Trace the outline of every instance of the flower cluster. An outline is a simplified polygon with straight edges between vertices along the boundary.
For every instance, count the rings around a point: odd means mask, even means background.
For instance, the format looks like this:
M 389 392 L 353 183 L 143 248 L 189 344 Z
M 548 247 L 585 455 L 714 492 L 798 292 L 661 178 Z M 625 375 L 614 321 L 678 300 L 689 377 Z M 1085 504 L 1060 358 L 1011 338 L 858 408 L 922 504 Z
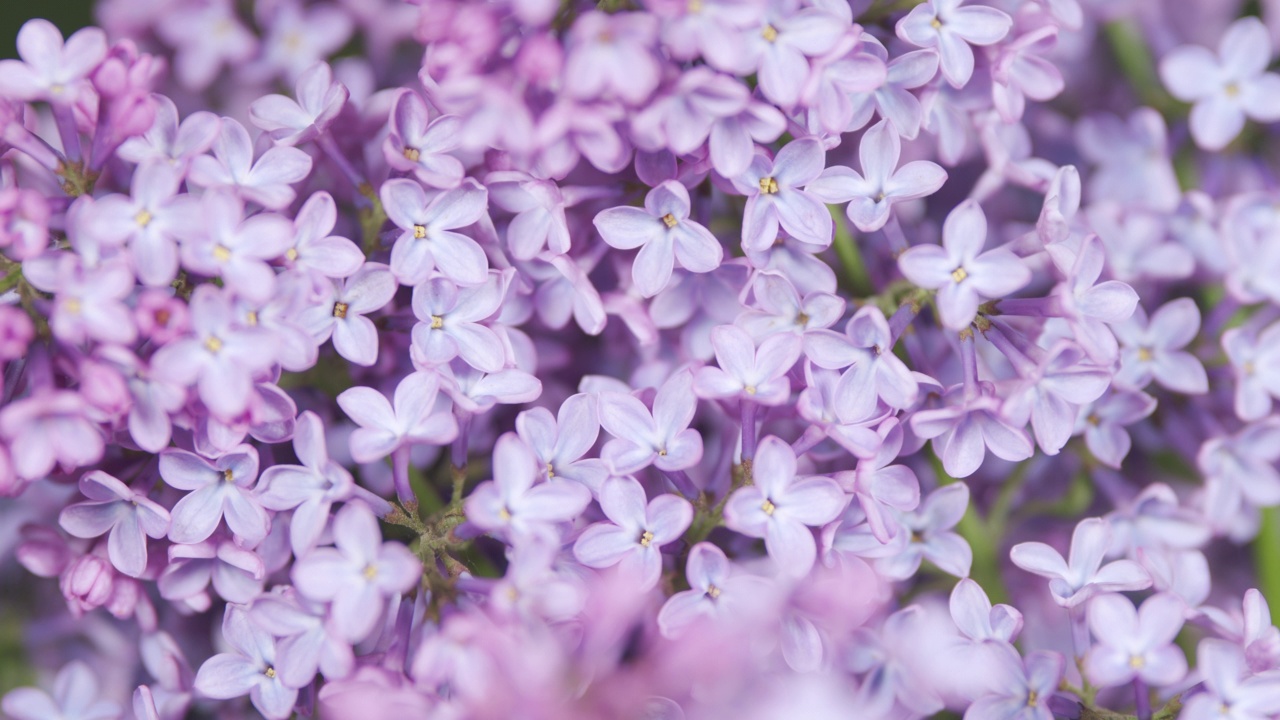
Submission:
M 1264 594 L 1280 600 L 1280 186 L 1274 164 L 1280 76 L 1270 71 L 1280 5 L 1187 0 L 1176 11 L 1142 0 L 97 0 L 101 25 L 66 36 L 44 19 L 22 26 L 14 59 L 0 61 L 0 618 L 0 663 L 0 712 L 16 720 L 235 718 L 808 718 L 1017 720 L 1280 718 L 1280 635 Z

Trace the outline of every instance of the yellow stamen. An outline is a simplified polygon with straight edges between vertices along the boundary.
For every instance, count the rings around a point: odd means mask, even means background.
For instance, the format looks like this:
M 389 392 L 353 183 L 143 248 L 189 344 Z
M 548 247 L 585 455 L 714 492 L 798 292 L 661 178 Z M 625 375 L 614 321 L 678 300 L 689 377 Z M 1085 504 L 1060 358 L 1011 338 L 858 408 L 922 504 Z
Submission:
M 269 678 L 274 679 L 277 675 L 276 671 L 273 667 L 269 666 L 264 670 L 264 675 Z
M 223 481 L 227 483 L 234 483 L 234 475 L 233 470 L 229 469 L 222 470 Z
M 766 515 L 771 516 L 773 515 L 776 509 L 776 505 L 769 500 L 770 499 L 765 499 L 762 504 L 761 508 L 765 513 Z
M 707 587 L 706 595 L 713 599 L 717 599 L 721 595 L 721 590 L 716 586 L 712 584 Z
M 968 276 L 967 271 L 963 267 L 959 267 L 952 271 L 951 276 L 954 282 L 959 283 L 964 281 Z
M 744 391 L 749 395 L 755 395 L 757 392 L 757 388 L 753 385 L 746 385 Z
M 426 227 L 422 225 L 414 225 L 413 228 L 414 239 L 422 239 L 426 237 Z
M 204 340 L 204 345 L 209 352 L 216 353 L 222 349 L 224 343 L 217 337 L 212 335 Z
M 135 221 L 139 226 L 144 228 L 152 221 L 153 217 L 151 213 L 145 209 L 141 209 L 135 216 Z
M 761 31 L 761 36 L 769 43 L 775 42 L 778 36 L 778 30 L 769 24 L 765 24 Z
M 372 581 L 378 576 L 378 568 L 373 564 L 368 564 L 363 571 L 363 576 L 368 580 Z
M 1230 97 L 1237 97 L 1241 91 L 1239 85 L 1234 82 L 1230 82 L 1224 88 L 1224 94 Z
M 775 178 L 771 177 L 765 177 L 760 179 L 758 184 L 761 193 L 766 195 L 771 194 L 775 194 L 779 192 L 779 187 Z
M 1142 669 L 1145 665 L 1145 660 L 1142 656 L 1136 655 L 1131 655 L 1128 663 L 1131 668 L 1136 669 Z
M 247 313 L 246 320 L 250 326 L 254 326 L 258 325 L 259 319 L 258 312 L 253 310 L 252 310 Z
M 1151 349 L 1147 347 L 1140 347 L 1138 350 L 1138 360 L 1145 362 L 1150 362 L 1153 358 L 1153 353 Z
M 639 544 L 643 547 L 650 547 L 652 541 L 654 537 L 653 533 L 645 529 L 641 535 L 639 540 Z
M 229 260 L 231 256 L 230 249 L 222 245 L 216 245 L 213 249 L 212 253 L 215 259 L 221 262 L 225 262 Z
M 443 328 L 444 320 L 443 316 L 435 315 L 431 316 L 430 328 L 437 330 Z
M 412 162 L 417 162 L 420 157 L 420 151 L 416 148 L 405 146 L 403 149 L 403 154 L 405 158 Z
M 286 259 L 292 262 L 297 260 L 299 256 L 298 251 L 294 248 L 289 248 L 285 254 Z
M 547 475 L 549 479 L 555 477 L 554 469 L 552 463 L 548 462 L 546 466 Z
M 505 522 L 511 520 L 512 516 L 509 510 L 505 507 L 500 509 L 499 514 L 500 519 Z
M 1253 362 L 1249 361 L 1244 363 L 1242 367 L 1244 374 L 1248 376 L 1252 376 L 1256 372 L 1256 367 Z
M 678 224 L 678 220 L 671 213 L 667 213 L 660 218 L 667 228 L 674 228 Z
M 931 27 L 936 30 L 942 28 L 942 22 L 935 17 L 930 23 Z
M 336 318 L 345 319 L 347 315 L 349 307 L 349 303 L 339 302 L 335 302 L 332 311 L 332 315 Z
M 688 13 L 693 14 L 700 13 L 703 9 L 703 0 L 689 0 L 687 7 Z
M 1037 707 L 1038 701 L 1038 693 L 1034 690 L 1030 690 L 1028 694 L 1027 701 L 1027 707 L 1032 708 Z
M 80 300 L 76 298 L 68 298 L 62 302 L 62 307 L 68 314 L 76 315 L 80 313 L 82 309 L 82 304 Z
M 1095 413 L 1090 413 L 1086 418 L 1086 422 L 1093 426 L 1099 426 L 1101 422 L 1101 418 Z
M 806 313 L 802 311 L 798 313 L 795 319 L 795 323 L 801 327 L 805 327 L 810 320 L 810 316 Z

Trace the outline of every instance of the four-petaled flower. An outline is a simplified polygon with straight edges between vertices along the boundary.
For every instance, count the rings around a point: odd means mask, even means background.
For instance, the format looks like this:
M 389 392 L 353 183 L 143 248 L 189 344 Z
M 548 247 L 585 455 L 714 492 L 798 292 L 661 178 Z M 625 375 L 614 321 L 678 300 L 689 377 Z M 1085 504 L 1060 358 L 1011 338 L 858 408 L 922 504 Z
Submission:
M 671 494 L 662 494 L 648 502 L 643 486 L 631 476 L 606 479 L 600 490 L 600 506 L 609 521 L 596 523 L 587 528 L 574 544 L 573 551 L 578 561 L 589 567 L 604 568 L 620 565 L 623 575 L 634 580 L 639 591 L 647 591 L 657 585 L 662 573 L 661 547 L 678 540 L 693 519 L 693 508 L 687 500 Z

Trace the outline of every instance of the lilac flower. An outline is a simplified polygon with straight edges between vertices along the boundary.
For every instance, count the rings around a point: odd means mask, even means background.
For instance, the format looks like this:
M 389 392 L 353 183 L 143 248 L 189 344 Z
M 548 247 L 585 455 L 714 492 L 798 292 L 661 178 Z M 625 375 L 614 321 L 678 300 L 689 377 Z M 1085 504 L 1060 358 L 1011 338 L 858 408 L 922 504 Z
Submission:
M 751 71 L 750 58 L 736 36 L 760 24 L 762 7 L 760 3 L 740 0 L 705 0 L 701 6 L 672 7 L 672 17 L 666 17 L 662 31 L 662 38 L 669 52 L 678 60 L 693 60 L 700 56 L 713 68 L 734 74 L 745 74 Z
M 402 92 L 396 102 L 391 117 L 391 132 L 383 142 L 383 154 L 389 166 L 403 172 L 412 172 L 419 181 L 429 186 L 444 189 L 457 187 L 466 172 L 460 160 L 449 154 L 460 145 L 460 118 L 448 114 L 430 121 L 426 103 L 414 92 Z
M 602 460 L 584 457 L 597 441 L 600 425 L 597 396 L 580 393 L 566 398 L 561 404 L 555 417 L 545 408 L 532 408 L 522 412 L 516 417 L 515 426 L 518 434 L 528 445 L 548 479 L 561 478 L 581 483 L 596 493 L 609 472 Z
M 580 580 L 557 565 L 560 543 L 532 537 L 508 550 L 508 565 L 506 574 L 489 593 L 490 606 L 500 615 L 507 617 L 515 616 L 528 619 L 539 618 L 554 622 L 572 619 L 582 611 L 587 598 L 586 589 Z
M 828 477 L 816 476 L 797 479 L 797 463 L 795 454 L 791 447 L 777 437 L 769 436 L 761 441 L 753 462 L 752 475 L 756 484 L 736 490 L 729 498 L 724 510 L 726 527 L 752 537 L 764 538 L 767 551 L 781 572 L 798 578 L 808 574 L 816 558 L 816 544 L 809 528 L 824 525 L 840 515 L 850 498 Z
M 1106 390 L 1111 381 L 1111 375 L 1106 370 L 1083 363 L 1083 351 L 1071 341 L 1061 341 L 1048 350 L 1033 367 L 1027 366 L 1017 387 L 1006 400 L 1005 413 L 1019 424 L 1029 419 L 1037 442 L 1046 455 L 1055 455 L 1064 447 L 1075 429 L 1079 408 L 1098 399 Z
M 808 293 L 802 298 L 786 275 L 761 272 L 751 284 L 757 307 L 744 310 L 733 323 L 745 329 L 756 343 L 773 334 L 783 332 L 789 332 L 803 335 L 829 327 L 835 323 L 844 312 L 845 301 L 834 294 L 816 291 Z
M 19 478 L 34 480 L 46 477 L 58 464 L 66 472 L 101 460 L 104 449 L 103 437 L 96 424 L 89 419 L 90 408 L 81 394 L 63 389 L 35 393 L 25 398 L 11 402 L 0 410 L 0 435 L 8 442 L 13 470 Z
M 538 398 L 542 390 L 541 381 L 531 374 L 517 368 L 509 368 L 493 373 L 485 373 L 468 365 L 459 358 L 435 369 L 441 374 L 441 388 L 452 400 L 456 409 L 464 414 L 478 414 L 486 412 L 496 404 L 518 404 L 530 402 Z
M 262 557 L 221 533 L 199 543 L 170 545 L 168 563 L 156 584 L 162 598 L 175 602 L 180 602 L 192 610 L 206 611 L 212 602 L 206 591 L 211 583 L 220 598 L 236 603 L 248 603 L 262 593 L 267 573 Z
M 106 35 L 98 28 L 83 28 L 64 41 L 61 32 L 49 21 L 37 18 L 26 21 L 17 34 L 16 49 L 21 60 L 0 60 L 0 96 L 23 101 L 44 100 L 57 105 L 70 106 L 79 100 L 88 86 L 85 81 L 91 72 L 105 59 L 107 52 Z
M 420 444 L 443 445 L 452 441 L 457 435 L 457 423 L 451 413 L 435 411 L 440 380 L 438 374 L 423 372 L 413 372 L 402 379 L 394 392 L 394 407 L 382 393 L 367 387 L 350 388 L 338 396 L 337 402 L 346 414 L 360 426 L 350 437 L 350 446 L 353 459 L 361 463 L 371 462 L 384 458 L 400 448 Z
M 1012 562 L 1022 569 L 1050 580 L 1049 589 L 1056 603 L 1063 607 L 1075 608 L 1099 593 L 1138 590 L 1151 586 L 1150 576 L 1141 566 L 1130 560 L 1118 560 L 1104 564 L 1105 555 L 1111 542 L 1111 527 L 1103 518 L 1090 518 L 1080 522 L 1073 532 L 1068 562 L 1052 547 L 1040 542 L 1026 542 L 1015 545 L 1010 552 Z
M 1130 451 L 1132 441 L 1125 428 L 1152 414 L 1157 404 L 1155 399 L 1143 392 L 1123 390 L 1112 392 L 1081 412 L 1079 424 L 1083 425 L 1086 445 L 1091 453 L 1106 465 L 1117 468 Z
M 680 471 L 696 465 L 702 459 L 703 447 L 702 437 L 697 430 L 689 427 L 697 408 L 697 399 L 693 392 L 694 378 L 690 371 L 682 371 L 672 375 L 660 386 L 654 399 L 652 412 L 634 395 L 618 392 L 602 392 L 599 397 L 600 424 L 615 438 L 604 446 L 601 455 L 619 476 L 634 473 L 652 464 L 664 471 Z
M 254 124 L 266 131 L 267 135 L 280 145 L 293 146 L 313 140 L 327 131 L 347 103 L 349 92 L 343 84 L 334 80 L 331 67 L 326 62 L 318 62 L 298 76 L 295 88 L 295 99 L 276 94 L 266 95 L 254 101 L 249 108 L 249 115 Z
M 1241 612 L 1237 613 L 1233 609 L 1229 614 L 1209 606 L 1200 609 L 1219 632 L 1230 640 L 1236 641 L 1245 652 L 1246 662 L 1251 672 L 1262 673 L 1280 667 L 1280 628 L 1273 626 L 1268 602 L 1259 590 L 1253 587 L 1244 593 Z
M 383 542 L 376 518 L 367 505 L 355 502 L 346 504 L 334 517 L 333 534 L 336 548 L 320 548 L 306 555 L 293 567 L 292 578 L 300 593 L 308 599 L 333 602 L 330 611 L 336 630 L 352 643 L 363 640 L 376 626 L 384 602 L 394 595 L 406 593 L 417 586 L 422 570 L 419 560 L 407 547 L 397 542 Z
M 1002 118 L 1012 123 L 1023 116 L 1027 98 L 1043 102 L 1058 96 L 1063 91 L 1065 83 L 1061 72 L 1049 61 L 1032 53 L 1049 51 L 1058 37 L 1058 28 L 1051 26 L 1043 26 L 1024 33 L 1000 48 L 992 65 L 992 90 L 994 103 Z
M 150 129 L 141 135 L 129 138 L 122 143 L 116 153 L 118 157 L 141 166 L 154 161 L 162 161 L 185 173 L 193 158 L 209 151 L 220 131 L 220 120 L 218 116 L 206 111 L 198 111 L 190 114 L 179 123 L 178 111 L 173 101 L 164 95 L 152 95 L 155 105 L 155 119 Z
M 269 213 L 261 213 L 245 219 L 243 203 L 236 195 L 221 191 L 210 191 L 201 198 L 203 222 L 196 227 L 185 227 L 180 231 L 185 241 L 182 246 L 182 262 L 189 270 L 206 275 L 221 277 L 227 287 L 251 302 L 266 302 L 275 291 L 276 274 L 266 262 L 285 254 L 290 245 L 291 227 L 283 217 Z
M 735 178 L 747 171 L 753 160 L 757 142 L 770 143 L 778 139 L 786 128 L 786 118 L 773 105 L 752 99 L 740 113 L 716 120 L 710 131 L 708 147 L 713 168 L 725 178 Z
M 147 548 L 146 537 L 163 538 L 169 532 L 170 516 L 166 509 L 107 473 L 100 471 L 93 471 L 82 476 L 79 482 L 80 491 L 91 501 L 66 506 L 59 515 L 59 525 L 71 535 L 81 538 L 94 538 L 108 533 L 107 551 L 112 564 L 121 572 L 132 577 L 139 577 L 147 567 Z
M 690 219 L 690 201 L 687 189 L 679 181 L 667 180 L 646 194 L 644 209 L 629 207 L 614 207 L 596 215 L 594 223 L 602 238 L 613 247 L 626 250 L 640 248 L 633 265 L 632 275 L 636 286 L 645 297 L 651 297 L 666 287 L 670 279 L 674 263 L 678 260 L 681 267 L 696 273 L 707 273 L 720 265 L 724 251 L 715 236 L 700 224 Z
M 332 197 L 328 192 L 323 191 L 312 194 L 298 211 L 294 219 L 291 245 L 282 252 L 287 267 L 305 269 L 330 278 L 345 278 L 354 274 L 361 266 L 365 259 L 364 253 L 350 240 L 344 237 L 331 235 L 337 219 L 336 206 Z
M 864 133 L 859 146 L 859 155 L 862 173 L 840 165 L 828 167 L 806 189 L 825 202 L 832 204 L 849 203 L 846 209 L 850 221 L 862 232 L 880 230 L 890 218 L 893 204 L 933 195 L 945 182 L 948 174 L 937 164 L 924 160 L 908 162 L 899 169 L 901 143 L 898 133 L 887 120 L 882 120 Z
M 688 626 L 702 617 L 719 618 L 732 618 L 752 603 L 760 601 L 760 596 L 769 590 L 769 582 L 763 578 L 741 572 L 734 572 L 731 564 L 721 549 L 709 542 L 701 542 L 691 547 L 686 564 L 685 572 L 690 589 L 671 595 L 658 614 L 657 621 L 664 636 L 674 639 Z
M 874 91 L 885 84 L 887 77 L 886 64 L 882 58 L 866 50 L 861 37 L 855 33 L 847 33 L 831 52 L 815 60 L 802 95 L 802 103 L 808 105 L 807 127 L 819 129 L 822 133 L 838 135 L 848 130 L 859 108 L 854 98 Z
M 1209 438 L 1202 446 L 1197 456 L 1197 465 L 1205 479 L 1205 510 L 1211 523 L 1224 530 L 1230 527 L 1231 521 L 1244 506 L 1266 507 L 1280 503 L 1280 474 L 1275 467 L 1276 460 L 1280 460 L 1280 421 L 1265 419 L 1245 426 L 1235 435 Z
M 1057 693 L 1064 670 L 1064 658 L 1058 653 L 1042 650 L 1030 652 L 1020 661 L 1015 650 L 1006 646 L 988 655 L 994 667 L 992 682 L 996 688 L 993 692 L 978 699 L 964 713 L 965 720 L 1053 720 L 1054 714 L 1050 707 L 1050 699 Z
M 216 699 L 231 699 L 248 695 L 255 708 L 270 720 L 283 720 L 291 715 L 299 691 L 285 686 L 274 666 L 277 650 L 276 643 L 266 631 L 259 628 L 250 621 L 245 609 L 235 606 L 227 607 L 222 626 L 223 638 L 233 651 L 212 656 L 202 664 L 195 678 L 195 691 L 205 697 Z
M 736 325 L 722 325 L 712 329 L 712 341 L 719 367 L 703 367 L 695 375 L 693 389 L 700 397 L 720 399 L 735 398 L 764 405 L 780 405 L 790 397 L 790 382 L 786 374 L 799 358 L 802 348 L 801 339 L 792 334 L 779 334 L 766 337 L 757 348 L 747 333 Z
M 308 411 L 299 416 L 293 440 L 294 451 L 302 465 L 274 465 L 263 472 L 257 487 L 257 497 L 262 506 L 273 511 L 293 511 L 289 527 L 291 546 L 295 555 L 301 557 L 316 545 L 328 521 L 332 503 L 349 498 L 354 488 L 354 480 L 347 470 L 329 458 L 325 440 L 323 423 L 315 413 Z
M 477 222 L 486 215 L 487 191 L 476 182 L 469 180 L 456 188 L 436 195 L 429 199 L 419 184 L 413 180 L 396 179 L 385 182 L 380 192 L 382 203 L 390 220 L 403 231 L 392 248 L 390 265 L 400 282 L 406 285 L 418 285 L 425 281 L 434 269 L 459 285 L 475 285 L 484 282 L 489 264 L 480 246 L 473 239 L 453 231 Z
M 736 78 L 717 73 L 707 67 L 693 67 L 679 77 L 669 93 L 648 104 L 647 108 L 638 113 L 632 122 L 632 127 L 642 148 L 648 149 L 646 142 L 657 148 L 668 148 L 677 155 L 688 155 L 702 148 L 707 141 L 717 120 L 740 115 L 751 102 L 749 89 Z
M 248 445 L 241 445 L 233 451 L 211 461 L 185 450 L 169 449 L 160 454 L 160 473 L 165 482 L 176 489 L 191 491 L 174 505 L 169 538 L 178 543 L 197 543 L 209 538 L 225 516 L 228 527 L 251 547 L 262 541 L 269 531 L 270 519 L 252 492 L 258 478 L 259 458 L 256 449 Z
M 1200 327 L 1200 312 L 1191 298 L 1179 298 L 1163 305 L 1148 320 L 1145 313 L 1139 308 L 1130 320 L 1115 326 L 1115 332 L 1123 347 L 1120 370 L 1116 380 L 1138 390 L 1146 386 L 1153 378 L 1166 388 L 1188 394 L 1205 393 L 1208 389 L 1208 379 L 1203 365 L 1190 353 L 1183 350 L 1195 337 Z
M 1178 683 L 1188 671 L 1184 653 L 1172 642 L 1182 627 L 1185 607 L 1181 600 L 1170 594 L 1156 594 L 1144 601 L 1137 610 L 1130 600 L 1119 594 L 1109 593 L 1096 596 L 1089 602 L 1088 621 L 1098 642 L 1089 651 L 1085 659 L 1084 671 L 1093 684 L 1100 687 L 1112 687 L 1127 684 L 1136 678 L 1150 686 L 1163 687 Z
M 773 160 L 761 153 L 756 154 L 749 167 L 742 175 L 732 178 L 734 187 L 748 198 L 744 212 L 742 239 L 744 250 L 761 253 L 769 248 L 777 238 L 779 227 L 798 240 L 825 248 L 832 241 L 833 221 L 821 198 L 802 189 L 819 177 L 826 165 L 822 144 L 812 138 L 791 141 L 781 149 Z
M 57 290 L 49 326 L 58 339 L 73 344 L 82 344 L 91 339 L 106 343 L 131 344 L 136 337 L 136 329 L 125 301 L 133 290 L 134 280 L 128 268 L 119 262 L 105 263 L 95 268 L 85 268 L 73 262 L 61 262 L 58 267 Z
M 315 304 L 300 313 L 298 321 L 307 331 L 315 343 L 322 343 L 332 337 L 334 348 L 342 357 L 358 365 L 371 366 L 377 361 L 379 345 L 377 329 L 373 321 L 364 316 L 387 306 L 400 286 L 387 265 L 369 262 L 364 264 L 347 279 L 327 283 L 329 291 Z
M 1235 411 L 1242 420 L 1249 421 L 1259 420 L 1271 413 L 1273 397 L 1280 397 L 1280 345 L 1280 324 L 1272 324 L 1260 332 L 1254 333 L 1245 328 L 1231 328 L 1222 334 L 1222 346 L 1232 366 L 1236 380 L 1234 400 Z
M 1280 75 L 1264 72 L 1272 57 L 1271 40 L 1266 27 L 1256 17 L 1247 17 L 1234 22 L 1221 37 L 1217 54 L 1201 46 L 1187 45 L 1176 48 L 1163 58 L 1159 67 L 1161 79 L 1172 94 L 1180 100 L 1193 103 L 1190 119 L 1191 132 L 1198 145 L 1207 150 L 1221 150 L 1244 128 L 1246 116 L 1267 123 L 1280 120 Z
M 429 364 L 444 364 L 457 357 L 483 372 L 497 372 L 506 365 L 506 352 L 502 340 L 495 331 L 482 323 L 498 312 L 513 274 L 490 271 L 485 281 L 481 284 L 461 289 L 447 278 L 433 278 L 415 287 L 412 296 L 413 312 L 419 321 L 413 328 L 412 341 L 420 361 Z
M 1016 608 L 1003 604 L 993 606 L 982 587 L 971 578 L 962 578 L 953 589 L 949 601 L 950 614 L 959 630 L 972 641 L 979 642 L 992 640 L 1011 644 L 1023 627 L 1023 615 Z
M 833 477 L 842 488 L 853 495 L 864 511 L 867 523 L 877 540 L 886 544 L 893 540 L 900 529 L 894 518 L 894 512 L 909 512 L 916 509 L 920 500 L 919 480 L 909 466 L 892 464 L 898 457 L 903 445 L 903 428 L 896 418 L 890 418 L 882 423 L 876 434 L 879 447 L 870 458 L 859 458 L 856 470 L 836 472 Z
M 1170 209 L 1177 206 L 1181 193 L 1169 154 L 1167 131 L 1164 118 L 1155 109 L 1144 107 L 1136 109 L 1126 120 L 1108 113 L 1096 113 L 1081 119 L 1076 128 L 1076 142 L 1083 155 L 1096 165 L 1085 186 L 1089 199 L 1096 201 L 1109 199 L 1127 204 L 1158 209 Z
M 115 703 L 102 699 L 98 680 L 91 668 L 81 661 L 77 660 L 65 664 L 58 673 L 54 683 L 52 695 L 33 687 L 19 687 L 6 693 L 0 703 L 0 710 L 14 720 L 114 720 L 120 717 L 121 708 Z
M 507 432 L 497 440 L 493 453 L 493 480 L 482 483 L 467 497 L 464 507 L 468 519 L 482 530 L 504 535 L 513 541 L 548 532 L 555 538 L 554 524 L 570 522 L 581 513 L 591 501 L 591 493 L 582 484 L 551 478 L 540 484 L 535 484 L 539 474 L 537 461 L 528 445 L 516 435 Z
M 1205 720 L 1226 717 L 1236 720 L 1264 720 L 1280 712 L 1280 678 L 1272 674 L 1251 675 L 1242 650 L 1233 643 L 1217 638 L 1204 638 L 1197 647 L 1198 669 L 1204 678 L 1204 691 L 1187 698 L 1179 720 Z
M 202 90 L 215 80 L 224 64 L 233 65 L 250 59 L 258 49 L 258 38 L 240 20 L 233 5 L 219 2 L 205 4 L 176 6 L 161 16 L 156 26 L 158 36 L 176 50 L 174 68 L 176 77 L 183 87 L 193 90 Z
M 574 23 L 566 39 L 565 82 L 566 90 L 578 99 L 616 98 L 632 105 L 640 105 L 656 88 L 660 79 L 660 70 L 653 51 L 658 29 L 656 18 L 649 14 L 634 12 L 609 14 L 593 11 L 581 15 Z
M 247 614 L 255 624 L 278 638 L 275 670 L 286 687 L 305 687 L 313 681 L 318 671 L 330 682 L 347 677 L 354 670 L 355 658 L 350 645 L 333 629 L 332 624 L 326 621 L 323 607 L 308 602 L 299 596 L 292 587 L 282 592 L 265 595 L 254 601 Z
M 958 482 L 937 488 L 924 498 L 917 509 L 909 513 L 900 513 L 899 518 L 903 528 L 909 531 L 911 542 L 897 555 L 877 560 L 875 567 L 887 577 L 903 580 L 915 574 L 922 560 L 926 559 L 945 572 L 958 577 L 967 577 L 972 563 L 972 550 L 964 539 L 952 530 L 961 520 L 968 508 L 970 494 L 966 484 Z
M 764 22 L 758 29 L 737 42 L 745 42 L 745 52 L 752 69 L 756 68 L 762 93 L 782 109 L 791 109 L 799 102 L 802 89 L 810 71 L 808 57 L 820 56 L 831 51 L 841 39 L 847 25 L 836 16 L 819 8 L 798 8 L 799 3 L 794 0 L 772 0 L 766 3 Z
M 222 117 L 220 133 L 213 145 L 213 156 L 199 155 L 192 162 L 189 175 L 190 182 L 205 188 L 226 188 L 232 190 L 243 200 L 257 203 L 270 210 L 282 209 L 294 200 L 296 193 L 290 185 L 300 182 L 311 172 L 312 158 L 297 148 L 279 146 L 268 149 L 255 163 L 252 143 L 245 128 L 232 118 Z
M 995 44 L 1004 38 L 1012 27 L 1012 20 L 1007 14 L 994 8 L 981 6 L 961 7 L 964 0 L 930 0 L 917 6 L 897 24 L 896 31 L 899 38 L 918 47 L 937 48 L 941 59 L 940 65 L 943 76 L 953 87 L 960 88 L 968 83 L 973 73 L 974 57 L 971 45 L 984 46 Z
M 290 82 L 323 59 L 335 53 L 345 44 L 352 33 L 352 19 L 350 14 L 337 7 L 326 4 L 304 7 L 303 3 L 292 0 L 268 6 L 269 11 L 259 14 L 265 30 L 261 54 L 262 72 L 274 74 L 281 71 Z
M 987 222 L 981 206 L 968 199 L 953 210 L 944 222 L 942 247 L 930 245 L 912 247 L 899 257 L 899 267 L 908 280 L 924 288 L 938 290 L 937 305 L 943 323 L 948 329 L 961 330 L 971 323 L 983 299 L 998 299 L 1025 286 L 1031 279 L 1030 270 L 1008 249 L 1002 248 L 981 252 L 987 238 Z
M 215 415 L 229 419 L 240 415 L 249 407 L 254 375 L 265 371 L 274 360 L 274 337 L 262 328 L 236 324 L 229 293 L 207 284 L 198 287 L 193 294 L 190 303 L 194 337 L 186 337 L 160 348 L 152 358 L 152 368 L 157 377 L 182 386 L 196 384 L 200 398 Z
M 977 392 L 971 394 L 961 385 L 953 386 L 943 397 L 948 403 L 941 408 L 921 410 L 911 416 L 910 427 L 918 437 L 932 440 L 934 449 L 939 455 L 947 474 L 956 478 L 963 478 L 973 474 L 982 465 L 988 450 L 1001 459 L 1014 462 L 1032 457 L 1035 448 L 1022 427 L 1014 424 L 1005 414 L 991 383 L 978 383 Z
M 692 521 L 693 509 L 689 502 L 675 495 L 662 494 L 647 502 L 644 488 L 632 477 L 614 477 L 605 481 L 600 490 L 600 506 L 609 521 L 592 524 L 576 540 L 573 551 L 578 561 L 589 567 L 604 568 L 620 565 L 622 574 L 633 580 L 638 592 L 646 592 L 657 585 L 662 571 L 661 547 L 678 540 Z
M 504 171 L 489 174 L 484 180 L 492 202 L 505 210 L 516 214 L 507 228 L 507 240 L 513 256 L 518 260 L 531 260 L 545 248 L 550 255 L 557 256 L 567 253 L 571 245 L 566 209 L 579 198 L 568 188 L 561 189 L 554 181 L 539 179 L 520 172 Z
M 1059 286 L 1055 293 L 1079 343 L 1094 361 L 1101 364 L 1108 364 L 1116 358 L 1118 350 L 1116 339 L 1109 325 L 1126 321 L 1131 317 L 1138 303 L 1138 296 L 1131 286 L 1116 280 L 1098 282 L 1107 254 L 1096 236 L 1088 236 L 1082 243 L 1069 268 L 1065 268 L 1068 279 Z M 1051 256 L 1058 258 L 1050 248 Z
M 105 244 L 129 243 L 131 261 L 138 279 L 148 286 L 157 287 L 169 284 L 176 276 L 179 264 L 177 241 L 189 234 L 190 226 L 199 223 L 202 212 L 197 202 L 189 196 L 177 194 L 182 178 L 180 170 L 166 162 L 148 161 L 136 170 L 131 184 L 131 196 L 111 195 L 96 201 L 91 212 L 93 221 L 88 228 Z
M 918 389 L 917 381 L 903 362 L 893 354 L 891 346 L 892 339 L 888 323 L 882 311 L 871 304 L 859 309 L 847 324 L 843 335 L 825 330 L 818 330 L 806 335 L 804 341 L 805 356 L 818 367 L 829 369 L 846 369 L 836 387 L 835 401 L 848 418 L 867 417 L 875 408 L 878 399 L 893 408 L 904 409 L 915 403 Z

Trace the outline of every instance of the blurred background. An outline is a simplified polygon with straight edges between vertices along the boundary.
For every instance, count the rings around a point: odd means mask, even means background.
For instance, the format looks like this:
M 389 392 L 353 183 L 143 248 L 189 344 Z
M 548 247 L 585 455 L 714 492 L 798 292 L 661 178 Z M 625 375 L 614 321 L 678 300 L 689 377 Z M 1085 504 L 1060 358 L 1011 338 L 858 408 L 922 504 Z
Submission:
M 16 58 L 15 39 L 18 31 L 24 22 L 34 17 L 42 17 L 51 21 L 62 30 L 64 37 L 92 22 L 92 0 L 0 0 L 0 58 Z

